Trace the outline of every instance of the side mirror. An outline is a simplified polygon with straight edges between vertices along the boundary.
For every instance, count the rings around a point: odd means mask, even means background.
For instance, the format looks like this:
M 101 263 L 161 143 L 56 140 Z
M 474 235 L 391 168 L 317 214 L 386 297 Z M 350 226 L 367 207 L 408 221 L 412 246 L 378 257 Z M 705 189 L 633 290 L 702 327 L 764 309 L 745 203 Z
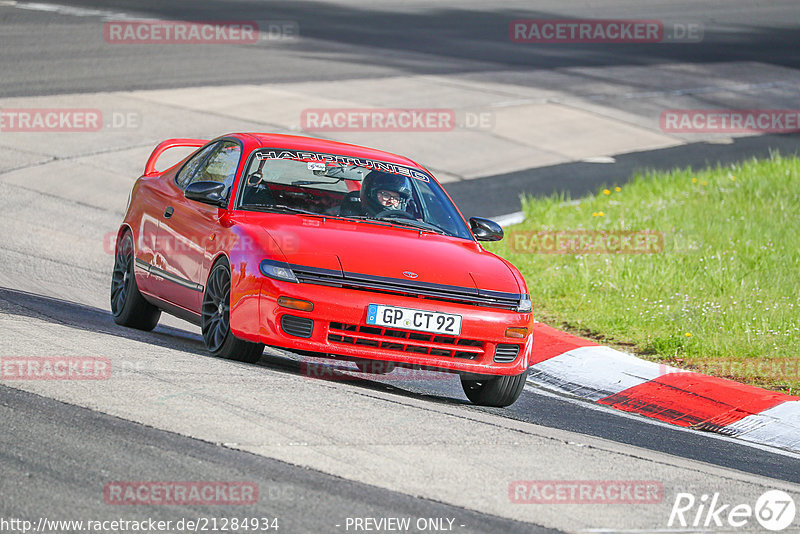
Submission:
M 185 190 L 185 197 L 188 199 L 218 207 L 223 208 L 227 208 L 227 202 L 223 195 L 226 188 L 224 183 L 209 181 L 197 181 L 188 185 Z
M 477 217 L 471 217 L 469 220 L 470 226 L 473 234 L 478 241 L 498 241 L 502 239 L 504 235 L 504 231 L 500 225 L 493 221 L 488 219 Z

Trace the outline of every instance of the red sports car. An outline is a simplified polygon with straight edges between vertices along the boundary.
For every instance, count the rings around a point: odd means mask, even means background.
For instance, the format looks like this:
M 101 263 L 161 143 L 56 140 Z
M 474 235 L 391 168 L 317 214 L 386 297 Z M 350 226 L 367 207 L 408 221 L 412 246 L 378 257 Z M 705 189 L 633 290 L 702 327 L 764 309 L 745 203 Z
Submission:
M 354 360 L 363 372 L 389 372 L 397 365 L 458 373 L 467 397 L 477 405 L 508 406 L 517 399 L 525 383 L 532 348 L 531 303 L 525 282 L 515 266 L 482 248 L 478 242 L 502 239 L 502 229 L 489 219 L 471 218 L 468 224 L 439 183 L 425 168 L 404 157 L 364 147 L 297 136 L 243 133 L 227 135 L 214 140 L 174 139 L 163 142 L 153 152 L 132 191 L 127 212 L 118 233 L 111 289 L 111 307 L 116 323 L 145 330 L 153 330 L 163 310 L 201 326 L 205 344 L 213 355 L 248 362 L 259 360 L 265 344 L 299 352 Z M 160 154 L 173 147 L 199 147 L 191 156 L 161 173 L 154 169 Z

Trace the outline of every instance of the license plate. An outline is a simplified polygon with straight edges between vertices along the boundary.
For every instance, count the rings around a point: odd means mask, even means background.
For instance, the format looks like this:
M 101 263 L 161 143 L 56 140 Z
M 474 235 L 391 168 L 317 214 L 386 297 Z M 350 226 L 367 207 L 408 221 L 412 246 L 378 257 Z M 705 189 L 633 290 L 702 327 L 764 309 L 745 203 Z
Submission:
M 369 304 L 366 324 L 395 328 L 407 329 L 454 336 L 460 335 L 462 317 L 459 315 L 376 304 Z

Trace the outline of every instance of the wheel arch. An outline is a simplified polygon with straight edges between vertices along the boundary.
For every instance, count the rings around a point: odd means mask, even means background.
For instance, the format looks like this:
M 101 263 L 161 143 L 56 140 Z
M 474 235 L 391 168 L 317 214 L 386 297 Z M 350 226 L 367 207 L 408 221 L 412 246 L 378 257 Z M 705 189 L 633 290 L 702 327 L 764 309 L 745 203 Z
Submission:
M 114 250 L 116 251 L 118 245 L 121 239 L 126 231 L 130 232 L 133 238 L 134 249 L 135 251 L 136 240 L 132 229 L 129 223 L 123 222 L 120 226 L 116 234 L 114 245 Z
M 116 256 L 120 242 L 126 233 L 130 233 L 133 248 L 134 270 L 134 276 L 137 277 L 137 283 L 141 282 L 141 269 L 137 268 L 136 262 L 137 254 L 137 238 L 133 229 L 127 221 L 121 224 L 117 232 L 114 244 L 113 251 L 114 256 Z
M 209 263 L 210 267 L 209 266 L 208 272 L 206 276 L 206 282 L 214 267 L 222 260 L 226 261 L 230 269 L 231 263 L 230 258 L 228 254 L 224 251 L 218 251 L 213 257 Z
M 230 280 L 229 307 L 230 305 L 229 325 L 230 331 L 235 337 L 245 341 L 256 343 L 260 341 L 258 334 L 258 327 L 260 323 L 260 288 L 261 280 L 252 275 L 248 275 L 233 267 L 229 256 L 225 251 L 221 251 L 215 255 L 210 263 L 204 291 L 204 299 L 210 277 L 217 266 L 224 262 L 227 266 Z

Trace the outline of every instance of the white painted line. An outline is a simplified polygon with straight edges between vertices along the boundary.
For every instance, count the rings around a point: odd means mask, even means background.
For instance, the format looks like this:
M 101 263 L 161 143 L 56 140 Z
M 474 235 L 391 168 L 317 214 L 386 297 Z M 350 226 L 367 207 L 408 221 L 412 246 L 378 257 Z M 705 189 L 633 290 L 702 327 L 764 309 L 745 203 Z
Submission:
M 588 163 L 611 164 L 616 162 L 616 158 L 609 156 L 593 156 L 595 157 L 590 157 L 579 160 L 582 162 Z
M 492 221 L 493 220 L 502 227 L 505 227 L 523 222 L 525 218 L 524 213 L 521 211 L 496 217 L 493 217 Z
M 103 9 L 84 8 L 51 3 L 22 3 L 12 0 L 0 0 L 0 6 L 10 7 L 27 10 L 54 13 L 67 16 L 86 17 L 99 17 L 106 21 L 142 21 L 161 22 L 175 19 L 156 18 L 147 14 L 133 12 L 129 13 Z M 280 40 L 271 34 L 272 30 L 264 31 L 258 31 L 259 42 L 283 40 L 296 40 L 300 37 L 297 33 L 297 22 L 287 20 L 278 20 L 268 21 L 255 21 L 260 29 L 269 28 L 269 24 L 286 24 L 293 25 L 294 32 L 291 37 L 283 36 Z M 224 23 L 224 20 L 209 23 Z
M 525 218 L 524 212 L 520 211 L 498 216 L 491 218 L 502 227 L 505 227 L 523 222 Z M 581 204 L 581 199 L 577 199 L 564 202 L 560 205 L 567 206 L 576 206 Z
M 490 104 L 490 107 L 497 108 L 508 107 L 512 107 L 524 105 L 535 104 L 542 104 L 547 102 L 547 99 L 517 99 L 515 100 L 511 100 L 498 102 Z
M 48 3 L 21 3 L 14 1 L 3 1 L 0 5 L 14 8 L 36 11 L 56 13 L 62 15 L 85 17 L 102 17 L 108 19 L 130 19 L 135 18 L 138 20 L 154 20 L 152 17 L 144 15 L 136 15 L 104 9 L 94 9 Z

